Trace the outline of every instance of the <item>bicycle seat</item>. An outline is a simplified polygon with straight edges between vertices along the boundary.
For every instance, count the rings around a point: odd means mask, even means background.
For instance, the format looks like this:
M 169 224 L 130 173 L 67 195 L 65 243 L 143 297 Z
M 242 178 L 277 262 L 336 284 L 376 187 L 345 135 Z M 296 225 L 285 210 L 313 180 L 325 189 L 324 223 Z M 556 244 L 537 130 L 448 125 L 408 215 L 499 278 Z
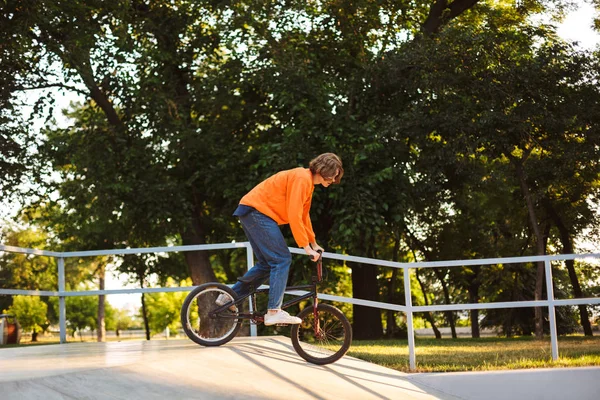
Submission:
M 253 282 L 253 280 L 251 278 L 239 277 L 238 276 L 237 281 L 238 281 L 242 283 L 244 283 L 249 284 Z

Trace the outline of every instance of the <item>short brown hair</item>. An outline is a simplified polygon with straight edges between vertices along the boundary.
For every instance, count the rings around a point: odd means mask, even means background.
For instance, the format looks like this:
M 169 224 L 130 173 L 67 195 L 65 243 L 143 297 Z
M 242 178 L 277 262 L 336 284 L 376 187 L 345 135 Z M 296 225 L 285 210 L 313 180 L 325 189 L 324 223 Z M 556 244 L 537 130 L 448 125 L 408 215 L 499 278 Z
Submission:
M 313 175 L 318 173 L 325 179 L 331 179 L 335 177 L 333 184 L 339 184 L 344 173 L 343 166 L 341 159 L 336 154 L 332 153 L 323 153 L 310 161 L 309 166 L 310 170 Z

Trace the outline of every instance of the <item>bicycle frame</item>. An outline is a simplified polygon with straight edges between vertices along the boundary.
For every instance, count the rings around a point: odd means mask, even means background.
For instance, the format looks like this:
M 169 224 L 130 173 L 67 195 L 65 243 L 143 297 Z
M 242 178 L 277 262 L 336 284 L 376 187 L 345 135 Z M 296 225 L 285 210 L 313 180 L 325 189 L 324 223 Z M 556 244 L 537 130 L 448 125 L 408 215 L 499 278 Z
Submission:
M 268 293 L 270 288 L 255 288 L 261 284 L 250 279 L 238 278 L 247 294 L 240 297 L 229 287 L 219 282 L 208 282 L 193 289 L 186 298 L 182 306 L 181 319 L 183 330 L 190 339 L 200 345 L 209 347 L 222 345 L 229 342 L 239 334 L 245 319 L 251 324 L 265 323 L 265 317 L 272 318 L 260 312 L 256 306 L 256 293 Z M 317 284 L 323 280 L 321 256 L 317 261 L 317 275 L 313 274 L 310 284 L 286 286 L 284 290 L 289 294 L 294 294 L 293 299 L 282 304 L 281 308 L 286 309 L 312 297 L 313 301 L 312 309 L 308 303 L 297 315 L 292 324 L 276 324 L 282 326 L 290 325 L 289 338 L 294 349 L 302 359 L 317 365 L 324 365 L 337 361 L 347 353 L 352 341 L 352 327 L 347 317 L 335 306 L 318 302 Z M 247 298 L 252 312 L 244 312 L 243 306 Z M 230 299 L 223 303 L 224 293 Z M 299 290 L 306 291 L 297 295 Z
M 218 318 L 235 319 L 250 320 L 257 324 L 264 322 L 264 316 L 257 311 L 255 293 L 268 293 L 270 289 L 256 289 L 250 284 L 249 293 L 236 299 L 234 303 L 228 303 L 221 306 L 209 313 L 209 318 Z M 316 335 L 320 331 L 317 308 L 318 302 L 317 283 L 322 282 L 322 255 L 317 261 L 316 269 L 317 271 L 317 276 L 312 275 L 312 284 L 292 286 L 287 286 L 285 291 L 302 290 L 307 290 L 309 292 L 283 304 L 280 308 L 285 309 L 290 307 L 310 298 L 313 298 L 313 310 L 315 321 L 315 331 Z M 221 313 L 233 305 L 240 306 L 249 297 L 254 313 L 241 313 L 236 315 L 232 315 L 228 313 Z

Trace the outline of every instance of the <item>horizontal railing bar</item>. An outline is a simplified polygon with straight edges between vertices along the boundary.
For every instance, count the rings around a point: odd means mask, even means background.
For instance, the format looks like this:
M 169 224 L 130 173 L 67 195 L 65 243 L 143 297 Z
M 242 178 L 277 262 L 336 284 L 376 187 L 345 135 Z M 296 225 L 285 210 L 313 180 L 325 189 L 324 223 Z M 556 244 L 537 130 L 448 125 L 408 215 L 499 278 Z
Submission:
M 58 257 L 66 258 L 111 255 L 139 254 L 195 251 L 216 250 L 223 249 L 244 248 L 248 246 L 248 242 L 237 242 L 235 243 L 212 244 L 175 246 L 140 248 L 114 249 L 106 250 L 96 250 L 69 252 L 59 252 L 25 248 L 12 246 L 0 245 L 0 252 L 8 252 L 30 254 L 41 256 Z
M 323 252 L 323 258 L 354 262 L 396 268 L 423 268 L 484 265 L 509 264 L 527 262 L 538 262 L 547 260 L 552 261 L 572 260 L 577 259 L 600 259 L 600 253 L 568 254 L 537 256 L 511 257 L 462 260 L 432 261 L 403 263 L 370 258 L 345 255 L 335 253 Z M 306 255 L 304 250 L 296 248 L 289 248 L 291 253 Z
M 322 254 L 324 258 L 341 260 L 383 266 L 398 268 L 422 268 L 445 267 L 489 265 L 520 263 L 524 262 L 555 261 L 581 259 L 600 259 L 600 253 L 575 254 L 565 255 L 532 256 L 524 257 L 514 257 L 464 260 L 432 261 L 403 263 L 379 260 L 370 258 L 362 257 L 349 256 L 326 252 Z M 293 253 L 300 254 L 304 253 L 301 249 L 294 249 Z
M 71 297 L 80 296 L 113 295 L 118 294 L 130 294 L 149 293 L 172 292 L 192 291 L 195 287 L 168 287 L 166 288 L 146 288 L 124 289 L 111 289 L 99 290 L 79 291 L 75 291 L 57 292 L 59 296 Z
M 593 258 L 600 259 L 600 253 L 596 253 L 536 256 L 458 260 L 416 262 L 404 263 L 332 253 L 323 252 L 324 258 L 395 268 L 425 268 L 442 267 L 486 265 L 519 263 L 523 262 L 556 261 Z M 240 248 L 249 246 L 249 242 L 237 242 L 235 243 L 212 244 L 177 246 L 99 250 L 68 252 L 59 252 L 0 245 L 0 251 L 12 252 L 54 257 L 79 257 L 113 255 L 159 253 L 212 250 Z M 290 248 L 291 253 L 307 255 L 302 249 L 296 248 Z
M 318 298 L 324 300 L 342 302 L 369 307 L 385 309 L 397 311 L 406 311 L 406 307 L 402 305 L 398 305 L 367 300 L 352 298 L 343 297 L 339 296 L 318 293 Z M 310 292 L 293 290 L 284 292 L 287 294 L 299 296 L 309 293 Z
M 0 289 L 0 295 L 19 295 L 42 296 L 59 296 L 59 292 L 57 291 L 44 291 L 32 290 L 10 289 Z
M 83 257 L 90 256 L 113 255 L 138 254 L 157 253 L 180 252 L 214 250 L 223 249 L 244 248 L 247 246 L 247 242 L 237 242 L 235 243 L 212 244 L 177 246 L 156 247 L 146 248 L 136 248 L 120 249 L 68 252 L 61 253 L 61 257 Z
M 418 306 L 413 306 L 411 311 L 416 312 L 441 311 L 458 311 L 462 310 L 485 309 L 514 308 L 539 307 L 547 307 L 549 303 L 545 301 L 529 301 L 509 302 L 487 303 L 476 303 L 454 304 L 440 305 Z
M 548 260 L 553 261 L 577 259 L 600 258 L 600 253 L 499 258 L 487 259 L 403 263 L 324 252 L 323 258 L 397 268 L 422 268 L 502 264 L 543 261 Z M 164 253 L 180 251 L 196 251 L 239 248 L 249 247 L 249 242 L 210 244 L 199 245 L 101 250 L 71 252 L 59 252 L 0 245 L 0 251 L 11 252 L 53 257 L 79 257 L 109 255 L 155 253 Z M 15 295 L 60 296 L 88 296 L 163 292 L 191 291 L 194 287 L 179 287 L 175 288 L 112 289 L 104 290 L 78 291 L 59 292 L 55 291 L 43 291 L 12 289 L 0 289 L 0 294 Z M 511 308 L 536 307 L 546 307 L 550 305 L 549 301 L 538 301 L 464 304 L 417 306 L 411 307 L 413 312 Z M 326 300 L 345 302 L 352 304 L 404 312 L 408 310 L 406 306 L 366 300 L 329 295 L 319 294 L 319 298 Z M 600 304 L 600 298 L 587 298 L 581 299 L 554 300 L 552 304 L 556 306 Z M 290 248 L 291 253 L 307 255 L 302 249 Z M 302 291 L 288 292 L 290 294 L 307 293 Z
M 581 305 L 600 304 L 600 298 L 577 298 L 579 299 L 558 300 L 554 300 L 553 303 L 555 306 L 576 305 Z
M 115 289 L 80 291 L 68 291 L 64 292 L 11 289 L 0 289 L 0 295 L 22 295 L 45 296 L 55 297 L 62 296 L 67 297 L 86 296 L 109 295 L 169 292 L 180 292 L 193 290 L 195 286 L 190 287 L 148 288 Z M 542 301 L 508 302 L 488 303 L 475 303 L 440 305 L 418 306 L 412 306 L 412 312 L 445 311 L 477 310 L 508 308 L 547 307 L 551 302 L 544 300 Z M 318 298 L 324 300 L 342 302 L 357 305 L 403 312 L 407 311 L 407 306 L 367 300 L 324 294 L 319 293 Z M 556 300 L 552 302 L 555 306 L 584 305 L 600 304 L 600 298 L 580 298 L 576 299 Z M 285 292 L 287 294 L 300 296 L 309 292 L 303 291 L 293 290 Z M 260 286 L 265 290 L 269 286 Z
M 520 308 L 533 307 L 548 307 L 551 303 L 556 306 L 581 305 L 600 304 L 600 298 L 582 298 L 578 299 L 556 300 L 549 302 L 548 300 L 534 301 L 497 302 L 493 303 L 473 303 L 457 304 L 443 305 L 413 306 L 412 308 L 413 312 L 442 311 L 454 311 L 478 309 Z
M 403 268 L 409 264 L 390 261 L 381 260 L 363 257 L 352 256 L 339 254 L 335 253 L 323 252 L 323 258 L 354 262 L 361 263 L 369 263 L 367 264 L 382 266 L 396 268 Z M 306 252 L 302 249 L 296 248 L 289 248 L 290 252 L 296 254 L 301 254 L 307 256 Z
M 60 257 L 62 253 L 58 252 L 42 250 L 36 249 L 24 248 L 13 246 L 0 245 L 0 252 L 7 252 L 27 254 L 42 256 L 56 257 Z
M 444 267 L 467 266 L 489 265 L 502 264 L 508 264 L 528 262 L 559 261 L 582 259 L 596 259 L 600 258 L 600 253 L 587 253 L 585 254 L 553 255 L 539 256 L 508 257 L 504 258 L 477 259 L 463 260 L 436 261 L 430 262 L 418 262 L 406 263 L 405 265 L 410 268 L 423 268 Z

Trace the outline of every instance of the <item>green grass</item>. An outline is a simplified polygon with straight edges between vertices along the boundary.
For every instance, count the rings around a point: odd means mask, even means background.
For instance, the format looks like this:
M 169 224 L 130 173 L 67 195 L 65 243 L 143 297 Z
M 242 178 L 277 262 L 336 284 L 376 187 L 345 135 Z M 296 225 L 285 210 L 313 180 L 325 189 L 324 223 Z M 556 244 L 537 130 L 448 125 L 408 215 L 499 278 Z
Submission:
M 481 371 L 532 368 L 574 367 L 587 366 L 600 366 L 600 337 L 566 336 L 558 339 L 559 360 L 552 361 L 550 338 L 539 341 L 529 337 L 507 338 L 490 338 L 472 339 L 468 338 L 450 339 L 416 339 L 416 372 Z M 408 340 L 386 340 L 368 341 L 354 340 L 348 355 L 404 372 L 409 372 L 408 347 Z

